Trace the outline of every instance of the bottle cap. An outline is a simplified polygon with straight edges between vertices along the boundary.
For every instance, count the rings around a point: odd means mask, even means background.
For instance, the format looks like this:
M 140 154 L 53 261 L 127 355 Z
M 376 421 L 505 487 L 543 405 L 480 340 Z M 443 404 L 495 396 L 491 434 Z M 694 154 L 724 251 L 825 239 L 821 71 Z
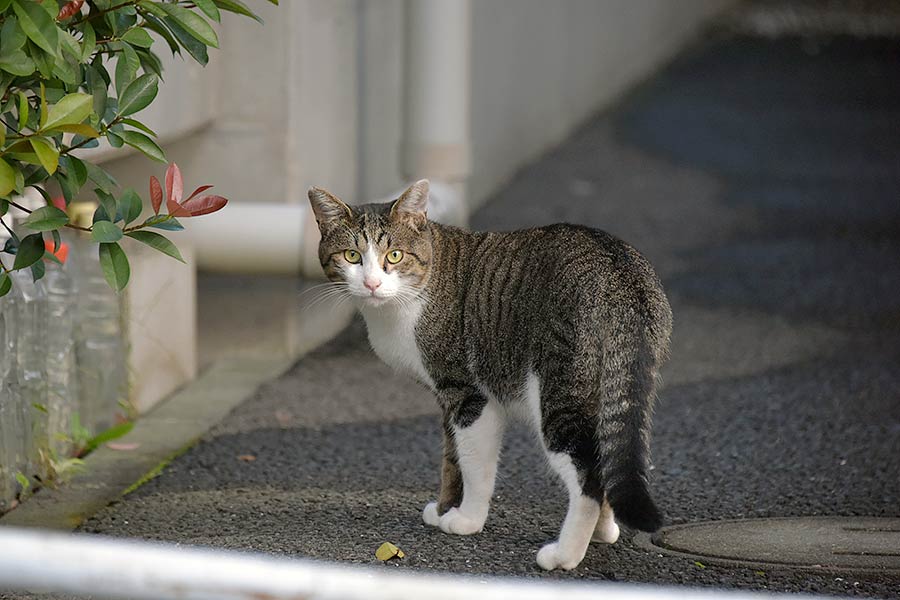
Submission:
M 74 225 L 81 227 L 91 227 L 93 223 L 93 216 L 98 207 L 97 202 L 85 201 L 77 201 L 69 204 L 68 211 L 70 222 Z
M 54 247 L 54 242 L 52 241 L 45 240 L 44 244 L 46 252 L 53 254 L 60 262 L 64 264 L 67 259 L 69 251 L 69 245 L 63 241 L 55 252 L 53 251 Z

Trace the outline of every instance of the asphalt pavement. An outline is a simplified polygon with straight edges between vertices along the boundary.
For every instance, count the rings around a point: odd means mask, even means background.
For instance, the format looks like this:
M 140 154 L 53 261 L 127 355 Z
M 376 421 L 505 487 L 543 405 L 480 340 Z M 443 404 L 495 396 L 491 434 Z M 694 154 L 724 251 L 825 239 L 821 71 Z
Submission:
M 654 491 L 671 524 L 730 518 L 839 515 L 900 517 L 900 77 L 900 41 L 882 40 L 715 37 L 697 45 L 610 110 L 589 121 L 559 147 L 522 170 L 473 218 L 475 228 L 507 229 L 565 221 L 605 228 L 641 249 L 659 269 L 675 314 L 672 358 L 665 370 L 653 435 Z M 84 531 L 375 565 L 374 550 L 384 541 L 394 541 L 408 556 L 383 568 L 730 587 L 890 598 L 900 594 L 900 575 L 720 568 L 635 547 L 629 532 L 614 546 L 592 545 L 583 563 L 571 573 L 543 573 L 535 564 L 536 550 L 558 533 L 566 498 L 525 431 L 513 430 L 505 449 L 491 515 L 481 535 L 455 538 L 423 525 L 419 512 L 438 492 L 441 430 L 430 394 L 391 372 L 369 350 L 359 321 L 342 334 L 264 387 L 157 477 L 86 523 Z

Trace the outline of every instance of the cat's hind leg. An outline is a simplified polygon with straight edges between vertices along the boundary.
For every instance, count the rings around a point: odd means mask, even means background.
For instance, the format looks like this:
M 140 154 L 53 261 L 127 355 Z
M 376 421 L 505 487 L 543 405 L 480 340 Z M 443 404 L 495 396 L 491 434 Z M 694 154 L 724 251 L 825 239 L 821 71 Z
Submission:
M 599 478 L 599 456 L 595 433 L 596 419 L 585 413 L 580 402 L 569 394 L 564 385 L 543 389 L 536 376 L 532 375 L 528 383 L 529 402 L 535 415 L 539 415 L 538 425 L 548 463 L 564 484 L 569 496 L 568 509 L 557 540 L 547 544 L 539 550 L 536 559 L 539 566 L 546 570 L 560 569 L 573 570 L 583 559 L 601 516 L 602 484 Z
M 444 404 L 452 425 L 450 431 L 455 452 L 456 464 L 462 480 L 462 498 L 458 505 L 451 507 L 442 514 L 438 514 L 443 505 L 428 505 L 423 513 L 423 518 L 427 524 L 433 524 L 437 515 L 436 525 L 446 533 L 462 535 L 471 535 L 481 531 L 487 518 L 491 498 L 493 494 L 496 472 L 504 427 L 504 414 L 495 400 L 489 400 L 479 393 L 471 392 Z

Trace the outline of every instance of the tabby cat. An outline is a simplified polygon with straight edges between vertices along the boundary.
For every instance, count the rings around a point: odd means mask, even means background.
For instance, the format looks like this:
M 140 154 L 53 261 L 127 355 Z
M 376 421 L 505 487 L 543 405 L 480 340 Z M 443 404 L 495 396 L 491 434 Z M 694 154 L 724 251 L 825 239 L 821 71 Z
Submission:
M 427 220 L 428 181 L 412 184 L 395 202 L 350 207 L 324 189 L 311 188 L 308 195 L 322 235 L 318 255 L 326 276 L 352 297 L 365 320 L 372 349 L 385 363 L 418 379 L 435 393 L 442 412 L 444 449 L 439 499 L 423 508 L 424 523 L 452 534 L 467 535 L 481 532 L 488 514 L 505 421 L 514 415 L 525 419 L 535 430 L 551 467 L 563 481 L 569 496 L 568 510 L 558 540 L 541 547 L 536 560 L 542 569 L 573 569 L 581 562 L 592 539 L 613 544 L 620 534 L 616 521 L 643 531 L 657 531 L 663 520 L 648 490 L 650 420 L 657 373 L 667 354 L 672 318 L 667 298 L 651 266 L 635 249 L 606 232 L 565 223 L 514 232 L 471 232 Z

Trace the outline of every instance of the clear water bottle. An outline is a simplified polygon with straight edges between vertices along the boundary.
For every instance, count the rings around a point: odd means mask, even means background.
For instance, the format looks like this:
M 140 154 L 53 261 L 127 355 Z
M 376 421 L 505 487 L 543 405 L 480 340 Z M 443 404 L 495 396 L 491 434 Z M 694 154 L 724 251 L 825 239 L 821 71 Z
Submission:
M 97 245 L 84 233 L 71 238 L 74 273 L 79 285 L 76 325 L 76 360 L 78 376 L 79 399 L 78 410 L 81 423 L 90 432 L 95 434 L 114 425 L 117 414 L 122 414 L 128 399 L 126 351 L 122 333 L 122 313 L 118 294 L 111 289 L 104 278 L 99 262 Z M 97 205 L 93 203 L 76 202 L 69 205 L 70 221 L 79 226 L 90 227 Z
M 17 372 L 17 338 L 16 331 L 19 290 L 14 286 L 8 293 L 0 299 L 0 514 L 9 508 L 16 496 L 16 483 L 15 476 L 20 460 L 20 455 L 24 456 L 24 449 L 17 409 L 20 399 Z M 4 226 L 0 223 L 0 250 L 10 237 Z M 0 254 L 0 261 L 8 268 L 12 266 L 12 256 L 8 254 Z M 9 224 L 5 217 L 3 222 Z
M 45 478 L 49 462 L 47 432 L 47 360 L 45 342 L 48 321 L 46 288 L 43 280 L 35 281 L 31 269 L 12 271 L 13 284 L 20 292 L 16 314 L 17 326 L 17 350 L 18 372 L 21 399 L 18 408 L 19 421 L 23 427 L 26 455 L 22 471 L 29 477 L 36 477 L 39 481 Z M 22 235 L 32 233 L 23 229 Z
M 47 403 L 48 437 L 51 451 L 54 456 L 60 458 L 69 456 L 72 449 L 72 417 L 78 398 L 75 355 L 75 316 L 77 305 L 77 283 L 71 272 L 70 253 L 70 244 L 64 241 L 54 254 L 62 264 L 49 262 L 46 267 L 45 282 L 49 320 L 46 342 L 47 360 L 47 384 L 48 388 Z

